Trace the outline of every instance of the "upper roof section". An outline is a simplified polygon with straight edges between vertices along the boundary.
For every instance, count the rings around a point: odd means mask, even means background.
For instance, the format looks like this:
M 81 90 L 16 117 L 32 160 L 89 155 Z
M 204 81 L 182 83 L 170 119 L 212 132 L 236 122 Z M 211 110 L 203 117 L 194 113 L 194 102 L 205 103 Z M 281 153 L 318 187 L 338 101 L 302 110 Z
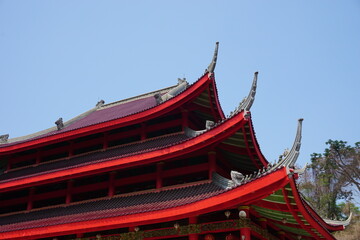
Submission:
M 79 115 L 68 121 L 63 122 L 61 118 L 54 123 L 58 126 L 50 128 L 28 135 L 20 137 L 4 140 L 0 143 L 0 147 L 4 147 L 38 138 L 44 137 L 61 133 L 97 124 L 113 120 L 144 111 L 157 105 L 157 102 L 154 96 L 156 94 L 162 94 L 164 95 L 175 88 L 176 86 L 165 88 L 157 91 L 144 94 L 134 97 L 111 103 L 107 104 L 102 100 L 97 103 L 95 107 Z
M 95 128 L 88 128 L 94 125 L 98 129 L 121 123 L 133 124 L 136 121 L 141 123 L 141 119 L 147 116 L 151 118 L 158 116 L 165 112 L 166 107 L 169 111 L 176 107 L 180 107 L 181 103 L 185 103 L 184 98 L 190 96 L 194 98 L 198 96 L 197 101 L 202 100 L 201 95 L 205 89 L 205 85 L 211 90 L 205 94 L 212 95 L 205 101 L 210 101 L 211 109 L 215 119 L 220 120 L 225 117 L 219 103 L 213 73 L 216 64 L 218 49 L 218 42 L 217 42 L 213 58 L 209 66 L 206 70 L 204 75 L 198 79 L 195 83 L 189 85 L 185 79 L 178 79 L 178 84 L 173 86 L 151 92 L 134 97 L 107 104 L 102 100 L 97 103 L 95 107 L 77 116 L 70 120 L 65 122 L 60 117 L 56 122 L 54 127 L 25 136 L 10 139 L 8 134 L 0 135 L 0 152 L 5 152 L 24 147 L 22 143 L 29 143 L 25 146 L 35 145 L 39 143 L 44 143 L 71 136 L 78 136 L 78 134 L 84 135 Z M 183 97 L 175 98 L 180 95 Z

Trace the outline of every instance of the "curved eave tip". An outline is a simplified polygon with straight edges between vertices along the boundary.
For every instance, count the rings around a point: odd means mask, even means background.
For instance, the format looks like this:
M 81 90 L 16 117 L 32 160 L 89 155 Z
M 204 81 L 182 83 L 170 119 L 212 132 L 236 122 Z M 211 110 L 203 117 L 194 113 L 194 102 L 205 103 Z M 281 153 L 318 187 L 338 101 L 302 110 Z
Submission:
M 216 42 L 216 44 L 214 52 L 213 58 L 210 64 L 206 70 L 206 72 L 211 73 L 213 73 L 216 65 L 217 60 L 218 50 L 219 42 Z
M 301 122 L 305 119 L 302 118 L 299 118 L 298 121 Z
M 350 214 L 348 218 L 349 219 L 346 219 L 343 223 L 344 226 L 348 226 L 350 224 L 353 214 L 351 211 Z
M 294 172 L 300 175 L 304 173 L 306 171 L 307 167 L 307 163 L 300 169 L 298 169 L 294 170 Z
M 258 75 L 259 72 L 257 71 L 253 74 Z
M 343 226 L 345 227 L 349 225 L 351 221 L 353 213 L 351 211 L 349 216 L 346 220 L 340 221 L 342 220 L 335 220 L 323 219 L 327 224 L 337 226 Z

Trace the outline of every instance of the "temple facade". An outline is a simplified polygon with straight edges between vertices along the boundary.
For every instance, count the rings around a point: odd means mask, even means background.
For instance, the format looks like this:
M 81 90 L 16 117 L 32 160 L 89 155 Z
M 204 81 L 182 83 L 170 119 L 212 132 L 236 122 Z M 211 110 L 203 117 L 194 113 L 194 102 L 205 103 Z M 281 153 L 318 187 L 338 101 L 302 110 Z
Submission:
M 163 239 L 182 240 L 247 239 L 272 240 L 295 239 L 335 239 L 330 232 L 342 230 L 349 222 L 323 220 L 300 195 L 296 183 L 304 170 L 294 167 L 300 151 L 302 119 L 299 119 L 293 147 L 275 164 L 269 163 L 260 150 L 254 131 L 250 110 L 255 97 L 258 73 L 255 73 L 249 94 L 229 116 L 225 116 L 219 103 L 214 74 L 218 49 L 217 43 L 212 61 L 202 76 L 191 85 L 184 79 L 179 79 L 176 85 L 134 97 L 107 104 L 100 100 L 94 108 L 68 121 L 57 120 L 54 127 L 28 136 L 10 139 L 7 134 L 0 136 L 0 239 L 58 239 L 144 239 L 148 240 Z

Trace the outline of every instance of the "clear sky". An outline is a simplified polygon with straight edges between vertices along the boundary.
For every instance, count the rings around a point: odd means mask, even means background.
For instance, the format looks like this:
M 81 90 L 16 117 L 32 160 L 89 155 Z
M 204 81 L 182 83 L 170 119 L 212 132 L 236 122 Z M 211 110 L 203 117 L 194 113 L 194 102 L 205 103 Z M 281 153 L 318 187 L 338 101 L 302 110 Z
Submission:
M 360 113 L 359 108 L 360 78 L 360 1 L 353 0 L 343 1 L 210 1 L 44 1 L 19 1 L 1 0 L 0 8 L 0 135 L 10 133 L 10 138 L 29 134 L 52 126 L 59 117 L 67 120 L 93 107 L 102 98 L 107 103 L 176 84 L 178 77 L 185 77 L 191 83 L 198 79 L 210 62 L 216 41 L 220 41 L 218 63 L 215 71 L 220 100 L 226 115 L 232 111 L 249 91 L 254 72 L 259 71 L 258 89 L 255 102 L 252 108 L 252 114 L 256 135 L 263 153 L 269 161 L 275 161 L 285 148 L 290 148 L 293 142 L 298 118 L 304 118 L 303 141 L 299 162 L 301 166 L 310 160 L 310 153 L 323 152 L 327 139 L 344 140 L 351 144 L 360 141 Z

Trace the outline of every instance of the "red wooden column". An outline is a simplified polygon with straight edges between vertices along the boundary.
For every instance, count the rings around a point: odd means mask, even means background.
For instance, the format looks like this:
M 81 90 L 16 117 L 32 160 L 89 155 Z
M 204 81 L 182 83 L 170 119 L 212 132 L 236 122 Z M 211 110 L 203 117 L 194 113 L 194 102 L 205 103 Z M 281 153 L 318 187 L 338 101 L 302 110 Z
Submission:
M 199 239 L 199 235 L 195 233 L 193 234 L 189 234 L 189 240 L 197 240 Z M 189 220 L 189 224 L 197 224 L 197 216 L 193 216 L 195 217 L 190 217 Z
M 209 179 L 212 179 L 212 175 L 216 170 L 216 152 L 214 151 L 211 151 L 209 152 L 208 153 L 209 170 Z
M 66 198 L 66 204 L 68 204 L 72 202 L 72 193 L 74 182 L 74 180 L 70 179 L 72 180 L 68 180 L 67 183 Z
M 144 123 L 141 123 L 141 140 L 145 140 L 146 138 L 146 123 L 142 122 Z
M 250 207 L 248 206 L 241 206 L 237 209 L 239 209 L 239 214 L 240 220 L 244 220 L 244 226 L 241 226 L 240 229 L 240 240 L 250 240 L 251 238 L 251 230 L 249 224 L 248 226 L 250 219 L 250 211 L 249 213 Z
M 279 236 L 279 239 L 281 240 L 286 240 L 285 232 L 283 231 L 279 231 L 277 232 Z
M 109 197 L 113 197 L 115 193 L 115 183 L 116 175 L 116 171 L 113 171 L 109 173 L 109 182 L 108 195 Z
M 133 227 L 129 227 L 129 232 L 137 232 L 141 229 L 137 226 L 131 226 Z
M 159 189 L 163 187 L 163 164 L 165 163 L 161 162 L 158 162 L 156 165 L 156 188 Z
M 76 238 L 81 238 L 85 235 L 82 233 L 77 233 L 76 236 Z
M 36 163 L 34 164 L 38 165 L 41 161 L 41 153 L 40 149 L 37 149 L 36 156 Z
M 29 195 L 27 205 L 27 210 L 31 210 L 33 207 L 33 199 L 35 192 L 35 188 L 33 187 L 32 186 L 29 190 Z
M 263 229 L 267 230 L 267 219 L 265 218 L 260 218 L 258 219 L 260 224 L 260 225 Z
M 74 141 L 70 141 L 69 144 L 69 150 L 68 157 L 72 157 L 74 154 Z
M 187 109 L 183 109 L 181 110 L 182 118 L 182 130 L 186 129 L 184 128 L 187 127 L 188 127 L 188 117 L 189 113 Z
M 6 172 L 10 170 L 11 168 L 11 160 L 8 160 L 6 168 Z
M 108 132 L 105 132 L 103 135 L 103 150 L 106 150 L 108 147 Z

